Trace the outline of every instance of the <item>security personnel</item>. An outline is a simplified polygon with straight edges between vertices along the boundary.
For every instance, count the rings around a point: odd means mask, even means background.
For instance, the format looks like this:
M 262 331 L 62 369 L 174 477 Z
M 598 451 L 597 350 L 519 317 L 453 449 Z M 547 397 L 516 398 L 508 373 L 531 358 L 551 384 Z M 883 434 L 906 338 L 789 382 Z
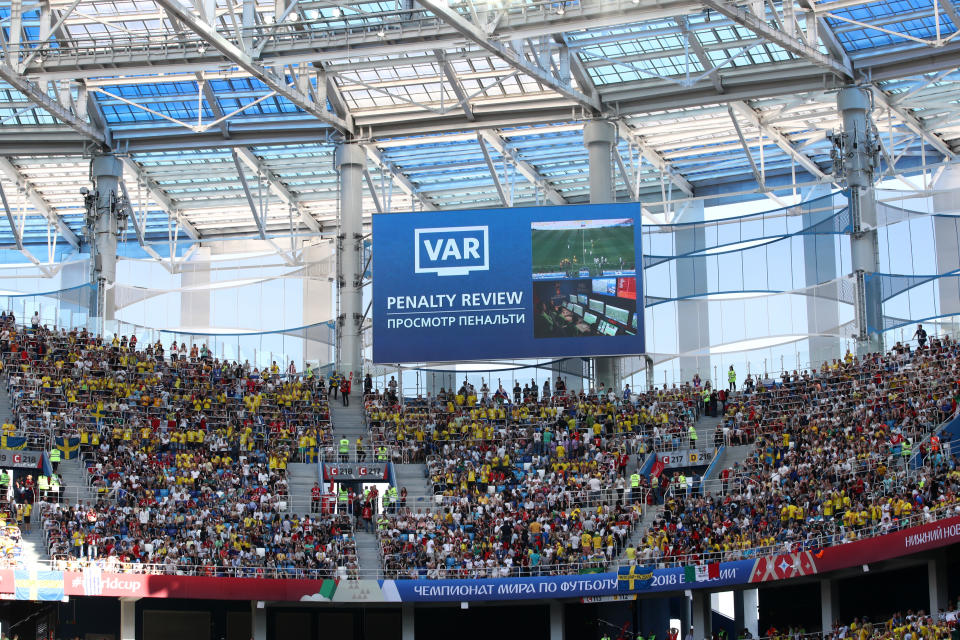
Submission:
M 349 497 L 348 492 L 344 485 L 340 485 L 337 498 L 338 502 L 338 513 L 346 513 L 348 507 L 349 501 Z
M 52 500 L 56 502 L 60 502 L 60 480 L 58 475 L 55 474 L 51 476 L 50 481 L 49 493 L 53 494 L 52 495 Z
M 387 490 L 385 494 L 384 506 L 388 510 L 392 510 L 395 506 L 398 500 L 398 492 L 395 486 L 390 486 Z
M 49 488 L 49 478 L 45 475 L 41 474 L 38 478 L 37 483 L 39 494 L 42 500 L 46 498 L 46 494 Z
M 710 391 L 708 388 L 704 388 L 701 393 L 701 402 L 702 408 L 701 412 L 704 414 L 709 415 L 707 412 L 709 406 L 710 396 Z
M 687 487 L 687 479 L 684 473 L 680 472 L 677 479 L 677 490 L 686 493 Z
M 635 471 L 630 475 L 631 497 L 631 501 L 635 501 L 639 496 L 639 490 L 641 478 L 640 474 Z
M 904 460 L 904 464 L 908 464 L 912 455 L 912 439 L 906 439 L 903 443 L 901 449 L 901 454 Z
M 694 449 L 697 447 L 698 435 L 696 429 L 693 425 L 689 425 L 689 430 L 690 448 Z
M 5 497 L 8 490 L 11 478 L 10 473 L 5 469 L 0 469 L 0 493 Z
M 58 466 L 61 460 L 61 449 L 54 447 L 50 452 L 49 456 L 50 462 L 54 471 L 58 471 Z
M 730 365 L 728 372 L 728 382 L 730 391 L 736 391 L 736 373 L 734 369 L 733 365 Z
M 388 452 L 386 446 L 381 445 L 377 449 L 376 454 L 376 458 L 377 462 L 388 462 Z
M 344 436 L 340 439 L 339 444 L 339 456 L 341 462 L 348 462 L 350 442 L 348 438 Z

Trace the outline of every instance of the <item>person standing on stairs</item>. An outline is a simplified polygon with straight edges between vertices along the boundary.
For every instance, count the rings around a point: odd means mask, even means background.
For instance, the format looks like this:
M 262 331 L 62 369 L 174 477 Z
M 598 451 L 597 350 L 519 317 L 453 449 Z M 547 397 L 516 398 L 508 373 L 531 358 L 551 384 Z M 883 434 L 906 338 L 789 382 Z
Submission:
M 311 513 L 315 514 L 320 512 L 322 491 L 320 487 L 318 482 L 315 482 L 311 490 Z
M 340 376 L 340 390 L 342 401 L 343 406 L 345 407 L 349 406 L 349 397 L 351 389 L 351 383 L 350 379 L 346 376 Z
M 339 374 L 335 371 L 331 371 L 329 378 L 329 390 L 328 395 L 331 394 L 333 395 L 334 399 L 336 399 L 340 381 Z

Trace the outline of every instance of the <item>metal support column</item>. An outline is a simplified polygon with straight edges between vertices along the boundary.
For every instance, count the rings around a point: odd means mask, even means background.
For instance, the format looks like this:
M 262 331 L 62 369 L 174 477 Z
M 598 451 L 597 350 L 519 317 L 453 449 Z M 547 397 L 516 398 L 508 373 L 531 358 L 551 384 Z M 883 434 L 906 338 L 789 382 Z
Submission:
M 758 589 L 743 589 L 745 590 L 734 591 L 734 610 L 735 628 L 737 633 L 746 628 L 751 633 L 753 637 L 759 637 L 759 614 Z
M 843 124 L 843 134 L 834 137 L 834 171 L 836 179 L 846 183 L 853 228 L 851 235 L 851 260 L 855 281 L 856 335 L 859 353 L 882 350 L 882 305 L 879 288 L 879 281 L 870 277 L 879 270 L 879 252 L 876 226 L 877 220 L 874 187 L 874 172 L 878 164 L 879 145 L 869 115 L 872 108 L 870 93 L 864 89 L 853 87 L 839 91 L 837 101 Z
M 550 630 L 549 635 L 549 640 L 565 640 L 565 630 L 564 607 L 564 603 L 559 601 L 551 601 L 549 605 L 549 626 Z
M 94 188 L 92 192 L 82 189 L 86 212 L 86 236 L 90 247 L 91 281 L 92 286 L 89 315 L 113 321 L 115 313 L 115 293 L 113 288 L 116 278 L 117 246 L 118 234 L 126 227 L 126 215 L 119 184 L 122 174 L 122 164 L 119 158 L 110 155 L 94 156 L 91 162 L 90 175 Z
M 413 604 L 403 604 L 401 610 L 401 636 L 402 640 L 415 640 L 415 610 Z
M 583 130 L 583 142 L 588 151 L 590 196 L 590 204 L 614 203 L 615 198 L 612 167 L 612 152 L 616 137 L 616 127 L 612 122 L 600 120 L 593 120 L 585 123 Z M 620 389 L 620 359 L 616 357 L 596 357 L 594 361 L 594 376 L 591 383 L 599 389 L 599 383 L 603 383 L 607 388 Z M 641 265 L 637 265 L 638 271 Z
M 820 581 L 821 607 L 821 634 L 825 636 L 832 632 L 836 618 L 838 614 L 838 592 L 836 586 L 832 580 L 828 579 L 824 579 Z
M 120 640 L 136 640 L 136 598 L 120 598 Z
M 266 610 L 263 601 L 251 601 L 251 640 L 266 640 L 267 636 L 267 629 Z
M 932 617 L 951 608 L 948 597 L 948 560 L 945 552 L 941 551 L 928 560 L 927 566 L 928 574 L 929 604 L 929 613 Z
M 340 171 L 340 195 L 337 275 L 340 313 L 337 322 L 337 369 L 342 375 L 349 376 L 352 372 L 355 385 L 359 385 L 362 375 L 362 338 L 361 333 L 362 311 L 362 186 L 366 155 L 361 145 L 354 143 L 344 143 L 337 148 L 337 165 Z
M 711 595 L 708 591 L 702 590 L 693 590 L 691 606 L 692 610 L 692 616 L 691 625 L 693 628 L 693 636 L 694 640 L 710 640 L 712 637 L 712 616 Z

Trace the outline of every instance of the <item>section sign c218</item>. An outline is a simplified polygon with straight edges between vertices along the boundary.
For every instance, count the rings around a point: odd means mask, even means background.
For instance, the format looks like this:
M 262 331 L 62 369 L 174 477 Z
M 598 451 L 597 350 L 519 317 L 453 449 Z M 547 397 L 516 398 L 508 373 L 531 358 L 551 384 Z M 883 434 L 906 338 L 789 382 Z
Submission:
M 440 362 L 513 358 L 628 355 L 644 353 L 640 206 L 631 203 L 390 214 L 373 215 L 373 360 L 377 363 Z

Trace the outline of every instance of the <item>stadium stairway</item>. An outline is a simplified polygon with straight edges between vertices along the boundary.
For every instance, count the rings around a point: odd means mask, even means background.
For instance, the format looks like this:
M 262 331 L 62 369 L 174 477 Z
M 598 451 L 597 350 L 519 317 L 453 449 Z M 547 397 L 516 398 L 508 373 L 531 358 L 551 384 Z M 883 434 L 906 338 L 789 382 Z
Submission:
M 715 494 L 720 492 L 715 491 L 715 485 L 720 479 L 720 475 L 723 469 L 731 468 L 736 464 L 743 464 L 754 449 L 753 445 L 743 445 L 739 446 L 728 446 L 724 448 L 709 475 L 704 477 L 704 483 L 707 484 L 707 489 Z
M 661 511 L 658 505 L 653 507 L 648 507 L 632 533 L 625 546 L 615 558 L 611 564 L 610 570 L 615 571 L 617 567 L 628 563 L 626 551 L 627 547 L 632 546 L 636 549 L 642 548 L 642 542 L 650 528 Z
M 334 448 L 342 437 L 346 437 L 350 440 L 351 461 L 355 461 L 355 443 L 358 437 L 363 437 L 364 442 L 369 446 L 370 440 L 368 428 L 364 420 L 362 398 L 361 392 L 353 392 L 350 398 L 351 402 L 350 406 L 343 407 L 339 394 L 337 398 L 330 397 L 330 406 L 331 420 Z
M 433 486 L 426 476 L 426 464 L 394 464 L 394 470 L 398 491 L 405 487 L 408 493 L 407 506 L 412 509 L 416 509 L 430 506 L 433 492 Z
M 22 564 L 28 567 L 34 567 L 38 561 L 48 560 L 47 546 L 43 534 L 40 514 L 35 512 L 32 518 L 32 528 L 29 533 L 21 531 L 21 553 L 17 560 L 18 564 Z
M 632 544 L 636 550 L 640 548 L 648 530 L 661 512 L 660 505 L 651 508 L 647 508 L 642 518 L 635 528 L 624 548 L 611 564 L 611 569 L 615 569 L 618 565 L 627 563 L 626 548 Z M 698 444 L 712 447 L 715 430 L 723 418 L 717 417 L 710 417 L 702 414 L 694 425 L 698 435 Z M 645 456 L 631 456 L 631 462 L 627 469 L 628 475 L 641 468 Z M 744 459 L 749 452 L 749 447 L 736 447 L 747 450 L 743 452 Z
M 357 556 L 357 562 L 361 579 L 380 579 L 382 571 L 382 564 L 380 558 L 380 554 L 379 545 L 376 534 L 359 529 L 354 532 L 355 545 Z
M 58 471 L 63 489 L 64 501 L 68 504 L 75 504 L 79 501 L 90 503 L 96 502 L 97 494 L 86 482 L 86 469 L 82 458 L 74 458 L 70 460 L 64 460 L 59 463 Z
M 12 402 L 5 386 L 0 389 L 0 423 L 15 423 L 12 411 Z
M 289 463 L 287 469 L 288 491 L 288 513 L 302 516 L 310 513 L 313 486 L 318 480 L 318 463 Z

